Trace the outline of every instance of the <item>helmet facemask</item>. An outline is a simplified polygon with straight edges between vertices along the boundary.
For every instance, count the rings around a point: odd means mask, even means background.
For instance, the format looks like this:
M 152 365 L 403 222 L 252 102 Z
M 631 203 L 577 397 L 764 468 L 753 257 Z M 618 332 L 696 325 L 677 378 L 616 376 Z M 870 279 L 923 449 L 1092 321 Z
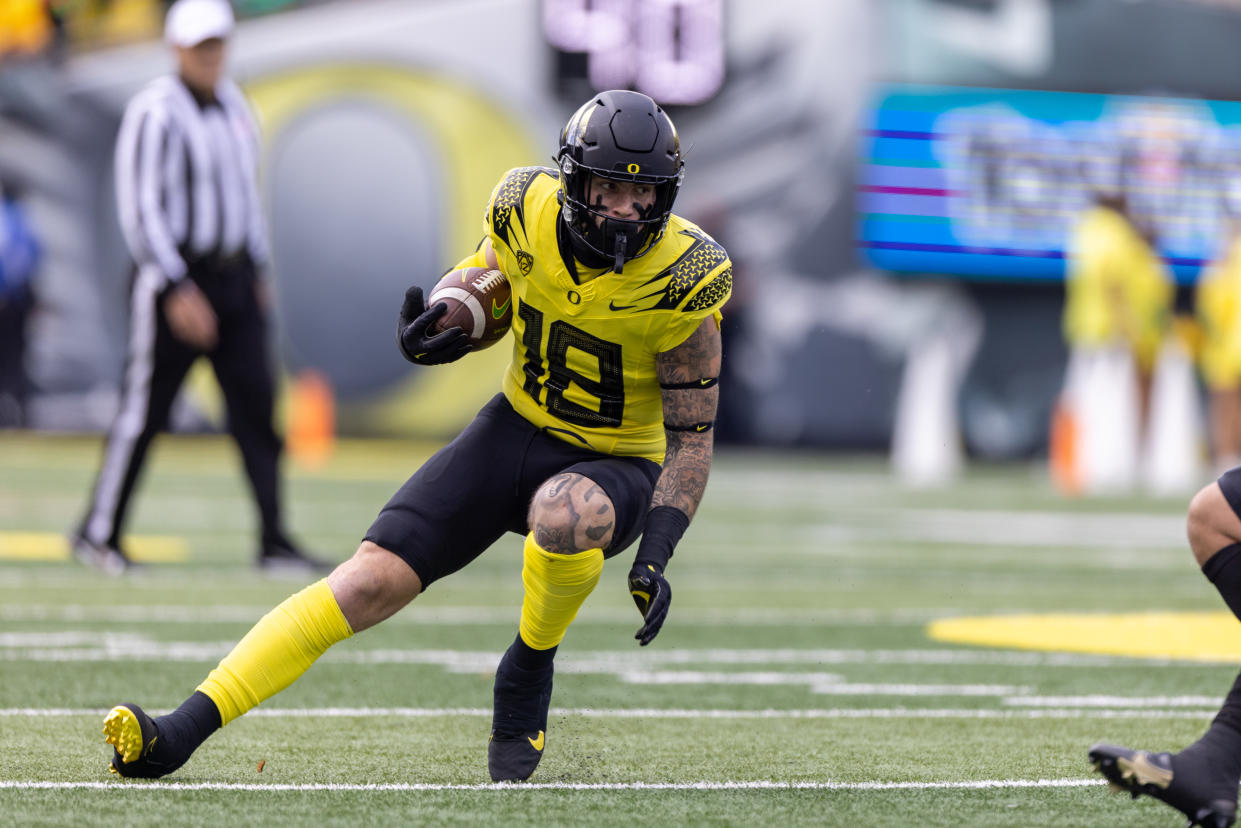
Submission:
M 668 221 L 684 173 L 680 170 L 672 177 L 625 173 L 586 167 L 576 162 L 565 153 L 559 159 L 564 197 L 562 210 L 566 226 L 577 244 L 602 261 L 612 262 L 615 272 L 621 272 L 624 262 L 642 255 L 659 239 Z M 623 219 L 610 215 L 602 203 L 601 195 L 592 191 L 592 180 L 596 177 L 626 183 L 650 184 L 654 190 L 654 200 L 647 206 L 634 205 L 638 219 Z

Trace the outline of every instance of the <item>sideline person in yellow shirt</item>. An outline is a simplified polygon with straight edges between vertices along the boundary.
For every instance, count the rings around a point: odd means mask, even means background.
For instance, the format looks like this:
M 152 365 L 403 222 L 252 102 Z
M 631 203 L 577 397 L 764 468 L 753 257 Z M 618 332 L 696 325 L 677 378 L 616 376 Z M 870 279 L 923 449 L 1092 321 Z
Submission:
M 1136 366 L 1140 402 L 1139 423 L 1145 424 L 1149 407 L 1151 378 L 1160 346 L 1171 321 L 1174 287 L 1165 266 L 1150 240 L 1137 228 L 1128 212 L 1125 197 L 1121 196 L 1097 197 L 1095 204 L 1080 219 L 1071 236 L 1063 323 L 1064 336 L 1070 347 L 1104 347 L 1120 344 L 1126 345 L 1133 355 Z
M 1195 293 L 1195 311 L 1203 333 L 1199 364 L 1208 392 L 1208 417 L 1212 458 L 1218 470 L 1241 464 L 1241 217 L 1234 217 L 1229 222 L 1228 241 L 1218 257 L 1201 274 Z
M 0 60 L 12 54 L 33 55 L 39 53 L 50 44 L 54 33 L 52 23 L 42 0 L 0 0 Z

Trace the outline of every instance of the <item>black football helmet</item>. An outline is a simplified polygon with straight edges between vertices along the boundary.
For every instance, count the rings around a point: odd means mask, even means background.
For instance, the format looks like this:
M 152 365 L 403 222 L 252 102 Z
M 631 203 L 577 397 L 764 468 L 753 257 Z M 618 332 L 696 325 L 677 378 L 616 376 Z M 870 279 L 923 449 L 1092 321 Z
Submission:
M 683 166 L 678 138 L 674 125 L 659 105 L 645 94 L 624 90 L 600 92 L 577 111 L 563 128 L 556 160 L 560 173 L 562 216 L 575 254 L 584 262 L 601 266 L 610 263 L 620 273 L 624 262 L 646 253 L 664 231 L 683 177 Z M 589 202 L 591 175 L 618 181 L 645 183 L 655 186 L 655 201 L 636 221 L 613 218 Z

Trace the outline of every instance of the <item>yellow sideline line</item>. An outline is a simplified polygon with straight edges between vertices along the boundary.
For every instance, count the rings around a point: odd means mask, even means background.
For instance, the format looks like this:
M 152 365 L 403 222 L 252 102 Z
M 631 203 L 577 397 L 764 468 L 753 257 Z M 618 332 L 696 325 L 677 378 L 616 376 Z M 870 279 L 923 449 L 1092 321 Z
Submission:
M 72 557 L 67 537 L 57 533 L 0 531 L 0 560 L 39 561 L 64 561 Z M 146 563 L 173 563 L 184 562 L 189 559 L 189 546 L 183 538 L 175 536 L 140 535 L 128 538 L 125 543 L 125 550 L 133 560 Z

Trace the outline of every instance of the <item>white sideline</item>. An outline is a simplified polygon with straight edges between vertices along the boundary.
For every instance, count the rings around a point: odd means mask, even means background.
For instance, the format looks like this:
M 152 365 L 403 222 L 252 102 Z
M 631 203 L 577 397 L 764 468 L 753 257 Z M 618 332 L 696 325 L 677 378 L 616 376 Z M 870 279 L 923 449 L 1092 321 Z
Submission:
M 592 718 L 699 719 L 737 720 L 821 719 L 998 719 L 1021 720 L 1044 719 L 1209 719 L 1218 709 L 1205 707 L 1199 710 L 1162 710 L 1146 708 L 1080 709 L 1055 708 L 999 709 L 843 708 L 809 709 L 632 709 L 552 708 L 548 715 Z M 330 707 L 326 708 L 258 708 L 247 712 L 246 718 L 262 717 L 283 718 L 385 718 L 492 717 L 492 708 Z M 0 717 L 55 718 L 77 716 L 103 716 L 108 708 L 0 708 Z M 158 715 L 169 711 L 150 709 L 148 713 Z
M 1056 788 L 1093 786 L 1105 784 L 1103 779 L 1041 779 L 1037 780 L 997 780 L 917 782 L 785 782 L 761 780 L 749 781 L 707 781 L 676 783 L 621 782 L 615 783 L 491 783 L 469 784 L 410 783 L 366 784 L 317 784 L 186 782 L 91 781 L 60 782 L 0 780 L 0 789 L 78 789 L 157 792 L 199 790 L 241 791 L 359 792 L 510 791 L 578 790 L 583 791 L 638 790 L 881 790 Z

